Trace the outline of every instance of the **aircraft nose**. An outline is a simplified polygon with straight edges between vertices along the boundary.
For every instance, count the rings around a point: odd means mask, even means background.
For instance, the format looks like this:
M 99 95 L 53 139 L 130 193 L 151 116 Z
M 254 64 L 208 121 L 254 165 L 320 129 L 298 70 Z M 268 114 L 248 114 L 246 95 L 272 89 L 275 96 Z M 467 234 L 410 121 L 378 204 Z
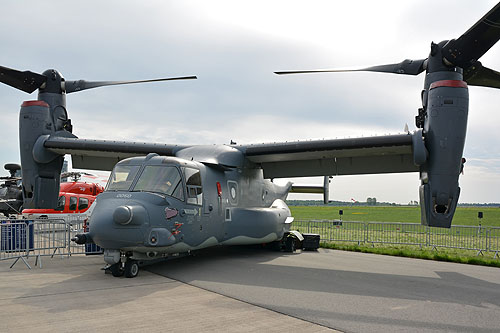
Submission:
M 96 244 L 103 248 L 123 248 L 143 245 L 145 238 L 144 231 L 144 226 L 149 224 L 149 219 L 146 211 L 144 207 L 138 204 L 123 204 L 118 206 L 104 205 L 97 205 L 94 210 L 91 217 L 89 233 Z

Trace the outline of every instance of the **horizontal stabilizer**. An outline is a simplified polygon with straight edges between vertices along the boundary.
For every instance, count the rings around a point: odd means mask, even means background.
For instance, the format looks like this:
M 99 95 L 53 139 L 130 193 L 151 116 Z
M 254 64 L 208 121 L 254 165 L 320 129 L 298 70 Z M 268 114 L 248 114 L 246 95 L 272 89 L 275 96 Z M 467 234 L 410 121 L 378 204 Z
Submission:
M 323 194 L 324 200 L 324 204 L 328 204 L 329 200 L 329 189 L 330 177 L 328 176 L 324 176 L 324 182 L 323 186 L 319 186 L 297 185 L 292 185 L 291 189 L 288 193 L 294 193 L 315 194 Z

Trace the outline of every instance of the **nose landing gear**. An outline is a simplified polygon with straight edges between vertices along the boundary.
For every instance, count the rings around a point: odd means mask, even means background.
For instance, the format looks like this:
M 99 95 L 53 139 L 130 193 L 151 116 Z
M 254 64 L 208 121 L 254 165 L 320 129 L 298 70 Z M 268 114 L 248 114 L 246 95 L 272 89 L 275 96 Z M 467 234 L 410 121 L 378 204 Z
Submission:
M 133 278 L 137 276 L 139 272 L 139 262 L 136 260 L 131 259 L 127 258 L 125 262 L 120 261 L 106 268 L 106 271 L 110 272 L 114 277 L 120 277 L 124 275 L 128 278 Z
M 139 265 L 138 261 L 129 259 L 125 264 L 124 271 L 125 277 L 129 278 L 133 278 L 137 276 L 139 272 Z
M 117 263 L 110 266 L 106 268 L 106 271 L 109 271 L 115 277 L 119 277 L 123 275 L 124 271 L 122 268 L 122 263 L 121 261 Z

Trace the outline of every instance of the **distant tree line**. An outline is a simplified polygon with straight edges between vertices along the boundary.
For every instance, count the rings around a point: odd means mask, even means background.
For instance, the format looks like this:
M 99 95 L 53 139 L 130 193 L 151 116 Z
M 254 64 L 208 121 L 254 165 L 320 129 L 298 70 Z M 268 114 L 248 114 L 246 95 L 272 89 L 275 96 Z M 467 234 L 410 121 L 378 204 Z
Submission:
M 327 205 L 330 206 L 351 206 L 355 207 L 356 206 L 405 206 L 400 204 L 395 203 L 383 202 L 379 202 L 374 198 L 367 198 L 371 200 L 365 202 L 355 201 L 356 202 L 350 201 L 338 201 L 334 200 L 329 202 Z M 291 206 L 323 206 L 325 205 L 322 200 L 286 200 L 287 204 Z
M 408 204 L 404 204 L 385 202 L 379 202 L 374 198 L 367 198 L 366 202 L 354 201 L 356 202 L 348 201 L 342 201 L 332 200 L 326 205 L 331 206 L 390 206 L 419 206 L 419 202 L 415 200 L 410 201 Z M 322 200 L 286 200 L 287 204 L 291 206 L 325 206 Z M 459 203 L 458 206 L 465 207 L 500 207 L 500 203 Z

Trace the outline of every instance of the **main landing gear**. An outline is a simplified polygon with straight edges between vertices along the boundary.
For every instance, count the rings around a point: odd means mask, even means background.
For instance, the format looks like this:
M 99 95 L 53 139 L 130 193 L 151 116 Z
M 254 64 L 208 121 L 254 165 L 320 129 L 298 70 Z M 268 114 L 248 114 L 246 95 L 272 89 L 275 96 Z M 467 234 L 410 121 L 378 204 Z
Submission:
M 292 236 L 289 236 L 285 238 L 283 250 L 284 248 L 284 252 L 288 252 L 292 253 L 295 252 L 296 248 L 296 238 Z
M 297 231 L 291 231 L 286 233 L 280 241 L 276 241 L 269 244 L 267 246 L 272 249 L 276 251 L 281 251 L 291 253 L 295 252 L 298 249 L 308 251 L 315 251 L 319 248 L 320 236 L 319 234 L 301 233 Z
M 293 253 L 297 249 L 301 249 L 307 251 L 315 251 L 319 248 L 320 242 L 320 234 L 304 233 L 300 233 L 297 231 L 290 231 L 282 240 L 282 247 L 283 251 Z

